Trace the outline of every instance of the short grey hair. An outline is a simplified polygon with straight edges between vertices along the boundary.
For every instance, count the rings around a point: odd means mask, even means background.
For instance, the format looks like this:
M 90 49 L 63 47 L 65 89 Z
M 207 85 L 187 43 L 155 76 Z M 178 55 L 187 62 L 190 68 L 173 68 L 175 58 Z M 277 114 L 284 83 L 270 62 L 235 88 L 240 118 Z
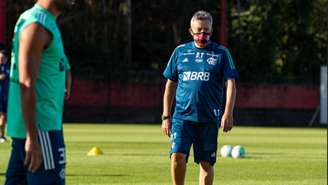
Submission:
M 203 10 L 201 10 L 196 12 L 195 12 L 192 18 L 191 17 L 190 26 L 191 26 L 193 22 L 193 21 L 198 20 L 206 20 L 210 22 L 211 28 L 212 26 L 213 19 L 210 13 Z

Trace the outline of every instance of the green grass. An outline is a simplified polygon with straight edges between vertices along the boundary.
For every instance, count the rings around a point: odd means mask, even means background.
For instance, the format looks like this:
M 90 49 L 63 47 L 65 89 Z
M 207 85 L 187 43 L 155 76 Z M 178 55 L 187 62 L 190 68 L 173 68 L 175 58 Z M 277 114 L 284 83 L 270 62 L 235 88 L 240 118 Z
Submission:
M 169 139 L 163 136 L 159 125 L 129 125 L 69 124 L 65 124 L 65 133 L 67 156 L 67 184 L 76 185 L 170 185 L 170 181 L 168 152 L 170 147 Z M 270 128 L 248 127 L 236 127 L 229 134 L 220 132 L 219 145 L 229 144 L 234 145 L 240 144 L 246 147 L 247 157 L 243 159 L 219 158 L 215 170 L 215 185 L 224 185 L 327 185 L 327 129 L 295 128 Z M 10 143 L 0 145 L 0 185 L 4 180 L 4 173 L 7 165 L 10 147 Z M 191 157 L 187 170 L 186 185 L 198 185 L 198 168 Z M 86 152 L 94 146 L 98 146 L 104 151 L 104 155 L 95 157 L 88 157 Z

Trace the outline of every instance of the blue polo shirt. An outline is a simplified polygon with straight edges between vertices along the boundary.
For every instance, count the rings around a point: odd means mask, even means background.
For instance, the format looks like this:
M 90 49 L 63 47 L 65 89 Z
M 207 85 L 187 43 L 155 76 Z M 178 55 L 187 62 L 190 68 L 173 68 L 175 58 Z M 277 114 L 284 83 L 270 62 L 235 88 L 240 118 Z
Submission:
M 222 45 L 212 42 L 211 42 L 204 48 L 197 48 L 193 41 L 179 46 L 174 51 L 163 74 L 165 78 L 169 79 L 177 83 L 176 98 L 176 104 L 173 118 L 204 123 L 213 123 L 218 124 L 224 111 L 224 84 L 227 79 L 233 79 L 238 78 L 238 73 L 228 49 Z

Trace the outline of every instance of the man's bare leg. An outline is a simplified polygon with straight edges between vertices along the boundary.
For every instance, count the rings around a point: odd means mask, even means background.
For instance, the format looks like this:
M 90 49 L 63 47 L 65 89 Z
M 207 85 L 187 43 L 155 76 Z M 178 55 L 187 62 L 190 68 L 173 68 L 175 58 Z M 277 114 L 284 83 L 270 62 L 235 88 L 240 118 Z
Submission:
M 186 154 L 180 153 L 173 153 L 171 157 L 171 173 L 173 185 L 184 185 L 185 176 L 186 172 Z
M 0 137 L 4 137 L 5 135 L 5 121 L 6 123 L 5 114 L 4 113 L 0 113 Z
M 0 113 L 0 143 L 2 143 L 6 141 L 5 134 L 5 130 L 6 118 L 5 113 Z
M 211 185 L 213 184 L 214 174 L 214 169 L 212 165 L 208 162 L 202 161 L 204 162 L 200 162 L 200 168 L 199 181 L 199 185 Z

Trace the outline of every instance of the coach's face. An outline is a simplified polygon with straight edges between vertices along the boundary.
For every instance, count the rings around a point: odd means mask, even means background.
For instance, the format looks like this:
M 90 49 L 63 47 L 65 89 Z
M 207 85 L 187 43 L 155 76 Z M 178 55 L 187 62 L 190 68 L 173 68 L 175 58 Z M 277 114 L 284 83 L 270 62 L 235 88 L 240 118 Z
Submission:
M 0 53 L 0 64 L 4 64 L 6 61 L 6 57 L 1 51 Z
M 199 33 L 203 32 L 206 33 L 210 33 L 212 32 L 212 28 L 210 22 L 211 21 L 205 20 L 194 20 L 191 24 L 191 29 L 192 33 Z
M 209 42 L 210 38 L 212 34 L 212 27 L 210 21 L 206 20 L 195 20 L 191 22 L 191 27 L 189 30 L 194 40 L 198 47 L 205 47 Z

